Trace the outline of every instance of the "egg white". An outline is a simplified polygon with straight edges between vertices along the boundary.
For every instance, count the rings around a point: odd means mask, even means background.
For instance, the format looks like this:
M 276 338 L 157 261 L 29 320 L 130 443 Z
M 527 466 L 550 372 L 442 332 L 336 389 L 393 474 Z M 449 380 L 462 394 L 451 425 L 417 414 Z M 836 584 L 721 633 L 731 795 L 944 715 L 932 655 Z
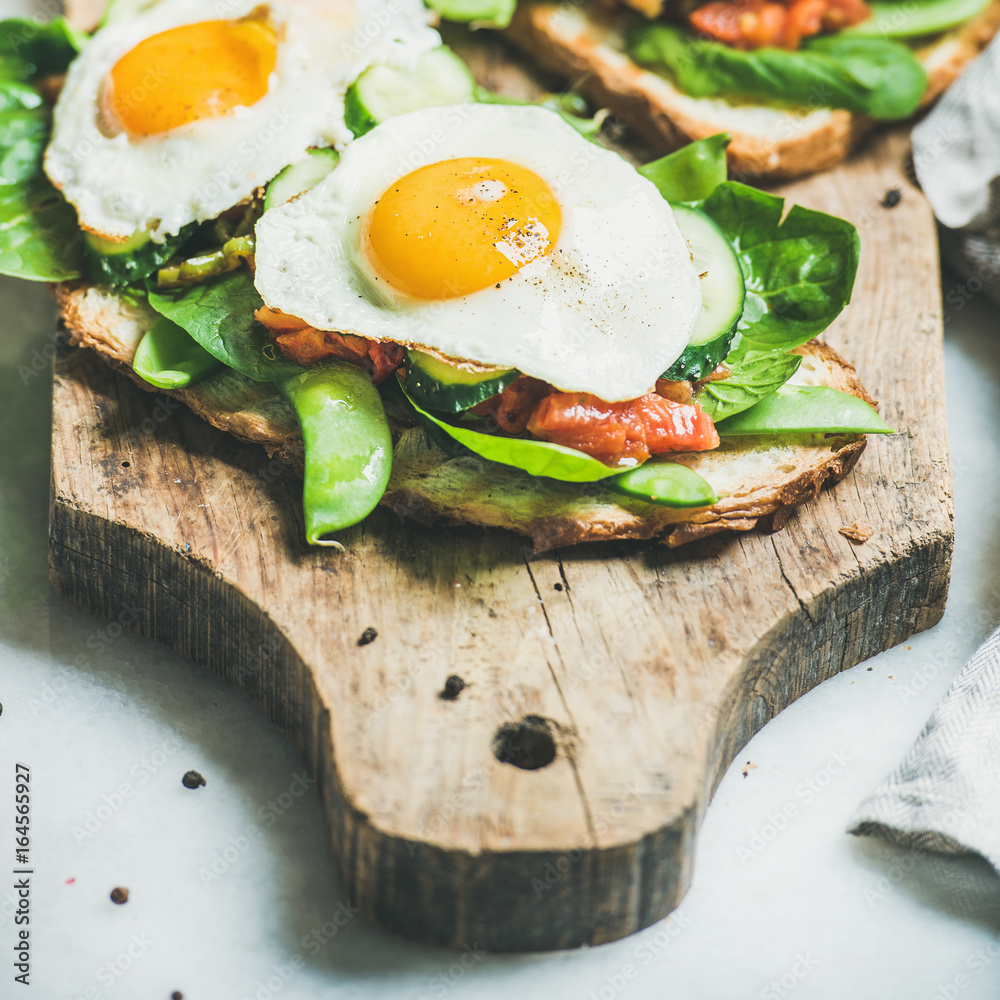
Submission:
M 256 285 L 267 305 L 300 318 L 317 329 L 338 331 L 434 350 L 455 359 L 516 368 L 566 391 L 589 391 L 610 402 L 644 395 L 686 346 L 702 303 L 698 276 L 670 208 L 653 185 L 615 153 L 590 143 L 552 112 L 536 107 L 469 104 L 422 110 L 388 120 L 350 146 L 333 172 L 309 192 L 264 214 L 257 224 Z M 501 158 L 527 166 L 550 185 L 562 210 L 562 230 L 553 250 L 500 284 L 460 297 L 436 301 L 407 298 L 377 279 L 362 249 L 362 233 L 371 205 L 392 182 L 429 162 L 468 156 Z
M 71 66 L 54 111 L 53 134 L 43 162 L 47 175 L 77 209 L 82 227 L 110 239 L 122 239 L 147 229 L 157 241 L 176 233 L 188 223 L 212 219 L 247 197 L 287 165 L 302 158 L 310 146 L 345 145 L 352 137 L 343 120 L 343 99 L 347 86 L 371 63 L 412 66 L 423 52 L 442 44 L 420 0 L 394 0 L 388 9 L 383 0 L 297 0 L 293 5 L 277 0 L 266 3 L 279 36 L 277 63 L 266 95 L 252 106 L 238 108 L 231 114 L 191 123 L 154 136 L 131 139 L 124 133 L 109 137 L 99 128 L 99 97 L 104 79 L 119 59 L 145 38 L 181 25 L 207 20 L 241 18 L 262 4 L 259 0 L 163 0 L 134 19 L 109 25 L 97 33 Z

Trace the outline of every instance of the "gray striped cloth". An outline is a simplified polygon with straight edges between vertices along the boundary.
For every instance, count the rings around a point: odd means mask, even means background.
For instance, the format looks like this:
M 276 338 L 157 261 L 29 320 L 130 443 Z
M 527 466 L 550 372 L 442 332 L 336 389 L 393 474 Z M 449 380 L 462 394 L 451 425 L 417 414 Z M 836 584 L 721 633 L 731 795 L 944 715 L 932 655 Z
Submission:
M 945 309 L 959 310 L 968 299 L 983 291 L 1000 304 L 1000 99 L 1000 36 L 974 61 L 912 133 L 914 170 L 941 226 L 941 253 L 965 282 L 946 295 Z
M 861 805 L 848 825 L 851 833 L 885 838 L 906 847 L 948 853 L 978 852 L 1000 872 L 1000 631 L 999 627 L 972 657 L 933 712 L 922 733 L 900 764 Z
M 978 852 L 1000 872 L 1000 628 L 981 647 L 958 676 L 901 763 L 859 807 L 848 826 L 851 833 L 882 837 L 910 848 L 948 853 Z M 966 281 L 947 294 L 945 307 L 956 309 L 983 290 L 1000 303 L 1000 35 L 913 130 L 913 158 L 916 175 L 940 223 L 942 253 Z

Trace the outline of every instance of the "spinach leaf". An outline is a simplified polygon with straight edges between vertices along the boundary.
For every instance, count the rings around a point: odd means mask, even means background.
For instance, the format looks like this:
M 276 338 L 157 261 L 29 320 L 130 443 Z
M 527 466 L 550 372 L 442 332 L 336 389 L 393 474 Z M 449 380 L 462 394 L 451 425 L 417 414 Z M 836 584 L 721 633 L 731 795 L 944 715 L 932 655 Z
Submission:
M 150 289 L 148 299 L 151 308 L 184 329 L 211 355 L 231 368 L 257 381 L 274 381 L 302 372 L 302 367 L 284 359 L 270 342 L 264 327 L 254 320 L 254 311 L 264 305 L 247 270 L 241 268 L 221 278 L 204 284 L 169 290 Z
M 42 169 L 42 156 L 49 136 L 50 115 L 37 91 L 18 80 L 0 79 L 0 273 L 30 280 L 59 281 L 78 277 L 80 273 L 80 235 L 74 211 L 47 179 Z M 10 60 L 5 61 L 4 46 L 12 45 L 12 34 L 2 34 L 3 27 L 11 22 L 0 22 L 0 73 L 11 67 Z M 32 75 L 25 67 L 22 76 Z
M 889 39 L 837 34 L 806 40 L 797 52 L 768 47 L 746 52 L 718 42 L 699 38 L 688 29 L 677 25 L 655 24 L 640 28 L 629 37 L 626 51 L 638 63 L 671 76 L 683 92 L 693 97 L 720 96 L 749 97 L 802 108 L 833 107 L 886 120 L 905 118 L 915 110 L 926 88 L 926 72 L 906 45 Z
M 782 220 L 784 199 L 728 180 L 697 206 L 717 223 L 736 251 L 744 273 L 746 292 L 745 308 L 737 328 L 748 347 L 771 350 L 787 350 L 808 341 L 828 327 L 850 299 L 858 264 L 859 238 L 856 229 L 848 221 L 795 205 Z
M 44 101 L 40 94 L 35 88 L 16 80 L 4 79 L 0 78 L 0 113 L 15 110 L 29 110 L 43 107 Z
M 517 0 L 425 0 L 426 6 L 437 13 L 445 20 L 461 23 L 472 23 L 477 27 L 503 28 L 508 26 L 515 10 Z
M 63 17 L 58 17 L 46 23 L 37 23 L 31 20 L 13 18 L 0 21 L 0 77 L 25 81 L 43 76 L 64 72 L 83 46 L 85 38 L 73 29 Z
M 620 470 L 612 468 L 585 453 L 549 442 L 488 434 L 476 431 L 468 427 L 443 421 L 424 410 L 406 395 L 423 426 L 433 428 L 432 435 L 442 432 L 461 445 L 485 459 L 522 469 L 532 475 L 573 482 L 593 482 L 619 474 Z M 405 388 L 399 380 L 399 385 L 405 396 Z
M 29 280 L 60 281 L 80 277 L 80 235 L 75 212 L 40 171 L 27 182 L 0 186 L 0 273 Z
M 653 456 L 639 467 L 614 477 L 607 481 L 607 485 L 617 492 L 651 503 L 674 508 L 687 508 L 713 505 L 718 501 L 718 496 L 705 479 L 684 465 L 659 456 Z
M 13 185 L 26 182 L 41 174 L 41 158 L 49 137 L 50 117 L 46 108 L 22 109 L 0 111 L 0 185 Z
M 786 385 L 753 406 L 717 424 L 717 429 L 721 437 L 769 434 L 804 433 L 893 433 L 892 429 L 884 423 L 873 408 L 857 397 L 826 386 L 790 386 Z
M 118 288 L 137 283 L 150 276 L 184 248 L 185 244 L 195 237 L 200 226 L 196 223 L 191 223 L 182 228 L 176 236 L 168 237 L 163 243 L 155 243 L 144 233 L 137 234 L 121 244 L 110 243 L 90 233 L 85 233 L 82 241 L 84 275 L 98 284 Z
M 706 199 L 718 185 L 726 181 L 727 169 L 725 150 L 732 138 L 725 132 L 691 143 L 675 152 L 639 167 L 638 172 L 652 182 L 665 200 L 673 203 L 696 202 Z
M 724 362 L 731 372 L 730 378 L 707 383 L 697 394 L 696 400 L 713 419 L 717 423 L 753 406 L 782 386 L 798 369 L 802 360 L 801 356 L 782 352 L 737 351 L 730 354 Z

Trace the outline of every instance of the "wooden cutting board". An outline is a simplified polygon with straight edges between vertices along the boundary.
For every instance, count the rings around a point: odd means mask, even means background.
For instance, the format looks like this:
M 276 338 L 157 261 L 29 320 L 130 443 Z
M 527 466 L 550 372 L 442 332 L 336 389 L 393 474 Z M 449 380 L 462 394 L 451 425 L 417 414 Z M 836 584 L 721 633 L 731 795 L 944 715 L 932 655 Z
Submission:
M 674 551 L 650 542 L 585 545 L 534 557 L 519 537 L 504 532 L 403 523 L 383 509 L 344 536 L 345 554 L 304 545 L 298 482 L 258 450 L 229 440 L 168 398 L 142 392 L 83 351 L 60 352 L 54 374 L 51 578 L 62 597 L 102 618 L 117 620 L 214 670 L 253 700 L 282 728 L 318 780 L 345 890 L 367 918 L 394 931 L 433 942 L 498 950 L 550 949 L 613 940 L 659 920 L 678 904 L 689 882 L 697 828 L 718 778 L 749 738 L 787 704 L 826 678 L 936 623 L 944 608 L 952 543 L 952 511 L 942 375 L 940 290 L 935 228 L 929 207 L 904 175 L 905 134 L 878 139 L 842 168 L 787 188 L 790 198 L 849 218 L 860 227 L 863 254 L 853 303 L 828 333 L 829 342 L 855 363 L 897 435 L 872 439 L 855 472 L 794 515 L 781 533 L 729 534 Z M 514 91 L 531 88 L 491 54 L 478 63 L 482 75 Z M 875 528 L 871 540 L 858 546 L 837 531 L 859 519 Z M 880 204 L 892 187 L 903 193 L 896 208 Z

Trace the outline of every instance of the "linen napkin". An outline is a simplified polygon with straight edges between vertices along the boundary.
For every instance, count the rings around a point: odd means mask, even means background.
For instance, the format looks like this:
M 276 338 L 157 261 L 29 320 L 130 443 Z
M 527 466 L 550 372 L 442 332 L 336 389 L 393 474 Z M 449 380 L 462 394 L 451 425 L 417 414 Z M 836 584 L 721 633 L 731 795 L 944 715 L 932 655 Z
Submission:
M 983 291 L 1000 303 L 1000 35 L 939 100 L 933 111 L 915 127 L 912 134 L 914 171 L 941 225 L 941 246 L 943 256 L 965 281 L 965 285 L 945 292 L 945 308 L 960 309 L 965 301 Z
M 965 666 L 931 716 L 922 733 L 899 765 L 858 808 L 848 828 L 854 834 L 879 836 L 908 847 L 947 853 L 978 852 L 1000 872 L 1000 628 L 996 629 Z M 957 309 L 982 291 L 1000 301 L 1000 35 L 914 129 L 912 138 L 915 173 L 941 225 L 941 252 L 964 279 L 964 284 L 945 290 L 945 310 Z
M 907 847 L 949 853 L 977 852 L 1000 871 L 1000 631 L 999 627 L 970 659 L 934 711 L 918 739 L 899 765 L 858 808 L 848 828 L 853 834 L 883 837 Z

